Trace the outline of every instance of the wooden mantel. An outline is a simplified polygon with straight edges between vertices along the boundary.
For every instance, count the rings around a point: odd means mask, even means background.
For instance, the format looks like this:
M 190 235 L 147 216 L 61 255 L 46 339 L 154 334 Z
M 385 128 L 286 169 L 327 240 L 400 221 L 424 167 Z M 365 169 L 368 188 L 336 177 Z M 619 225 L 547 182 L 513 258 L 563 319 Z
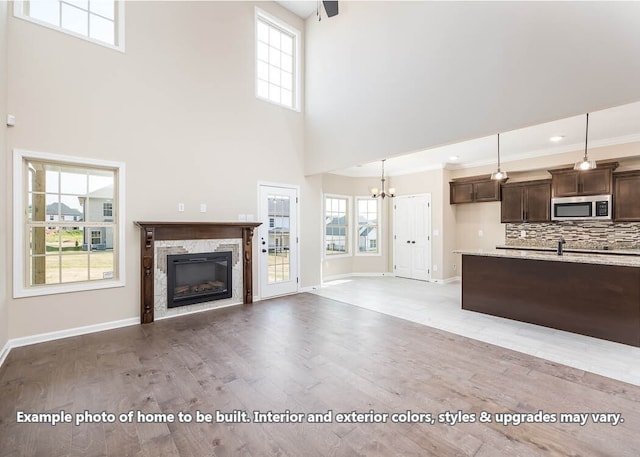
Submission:
M 155 241 L 164 240 L 186 240 L 209 239 L 242 238 L 243 277 L 243 304 L 251 304 L 253 298 L 252 285 L 252 240 L 254 228 L 262 224 L 258 222 L 159 222 L 137 221 L 134 223 L 141 228 L 141 324 L 154 322 L 154 258 L 155 254 L 154 245 Z

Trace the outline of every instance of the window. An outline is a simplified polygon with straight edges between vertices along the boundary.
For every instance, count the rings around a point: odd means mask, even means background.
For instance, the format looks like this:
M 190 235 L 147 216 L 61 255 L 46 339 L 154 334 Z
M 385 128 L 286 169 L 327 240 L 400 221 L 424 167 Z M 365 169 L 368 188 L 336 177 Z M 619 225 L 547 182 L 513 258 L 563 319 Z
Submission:
M 298 93 L 299 77 L 298 64 L 299 32 L 286 24 L 269 15 L 256 7 L 256 93 L 257 97 L 288 108 L 299 110 Z
M 93 245 L 97 245 L 101 244 L 102 240 L 102 232 L 98 230 L 92 230 L 91 233 L 91 244 Z
M 29 152 L 15 150 L 14 158 L 14 297 L 21 297 L 120 286 L 124 285 L 124 238 L 121 222 L 124 218 L 123 201 L 124 165 L 119 163 L 75 158 L 51 154 Z M 104 217 L 106 208 L 110 208 L 111 215 L 108 220 Z
M 379 254 L 378 244 L 378 240 L 380 236 L 380 227 L 379 223 L 380 203 L 379 199 L 367 198 L 356 198 L 356 214 L 357 224 L 356 224 L 358 248 L 355 254 Z
M 113 215 L 113 203 L 109 202 L 104 202 L 103 205 L 103 216 L 106 217 L 112 217 Z
M 124 51 L 124 1 L 104 0 L 25 0 L 15 2 L 14 7 L 15 16 L 47 27 L 109 47 Z
M 341 196 L 325 196 L 325 255 L 332 255 L 349 254 L 350 250 L 349 241 L 349 216 L 350 198 Z

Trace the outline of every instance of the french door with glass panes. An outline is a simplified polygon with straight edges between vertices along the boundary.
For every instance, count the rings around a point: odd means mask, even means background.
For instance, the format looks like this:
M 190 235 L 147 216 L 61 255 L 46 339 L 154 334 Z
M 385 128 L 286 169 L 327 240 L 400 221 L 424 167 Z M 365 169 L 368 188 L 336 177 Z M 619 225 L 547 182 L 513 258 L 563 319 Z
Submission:
M 260 184 L 259 191 L 260 220 L 262 224 L 258 227 L 258 241 L 260 298 L 264 299 L 275 296 L 296 293 L 298 289 L 298 233 L 297 229 L 298 187 Z

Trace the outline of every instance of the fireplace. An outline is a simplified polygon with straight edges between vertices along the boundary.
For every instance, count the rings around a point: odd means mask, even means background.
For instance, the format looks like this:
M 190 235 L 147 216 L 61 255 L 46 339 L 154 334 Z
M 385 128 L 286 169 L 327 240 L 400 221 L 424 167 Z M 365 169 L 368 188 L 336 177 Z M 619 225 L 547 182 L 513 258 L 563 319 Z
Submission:
M 245 304 L 253 303 L 252 246 L 253 231 L 262 223 L 256 222 L 191 222 L 169 221 L 160 222 L 136 221 L 135 223 L 140 229 L 140 276 L 141 280 L 140 297 L 140 320 L 143 325 L 154 322 L 157 310 L 159 317 L 178 316 L 185 308 L 170 308 L 166 307 L 167 289 L 167 269 L 166 262 L 168 255 L 189 253 L 214 252 L 222 245 L 237 245 L 236 249 L 220 249 L 220 251 L 232 251 L 233 275 L 231 298 L 193 305 L 200 311 L 230 301 L 238 300 Z M 160 254 L 161 246 L 174 251 Z M 187 249 L 178 249 L 185 246 L 189 245 Z M 233 285 L 239 281 L 241 285 Z M 217 239 L 221 242 L 216 244 Z
M 217 252 L 171 255 L 167 255 L 167 307 L 172 308 L 232 297 L 232 251 Z

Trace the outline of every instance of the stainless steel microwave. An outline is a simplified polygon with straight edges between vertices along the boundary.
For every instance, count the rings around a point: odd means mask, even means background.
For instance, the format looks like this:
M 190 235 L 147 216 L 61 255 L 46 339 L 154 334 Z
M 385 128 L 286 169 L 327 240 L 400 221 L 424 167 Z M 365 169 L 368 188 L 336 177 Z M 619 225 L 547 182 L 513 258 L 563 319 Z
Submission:
M 612 195 L 596 195 L 594 196 L 560 197 L 551 199 L 551 219 L 556 221 L 569 220 L 612 220 Z

